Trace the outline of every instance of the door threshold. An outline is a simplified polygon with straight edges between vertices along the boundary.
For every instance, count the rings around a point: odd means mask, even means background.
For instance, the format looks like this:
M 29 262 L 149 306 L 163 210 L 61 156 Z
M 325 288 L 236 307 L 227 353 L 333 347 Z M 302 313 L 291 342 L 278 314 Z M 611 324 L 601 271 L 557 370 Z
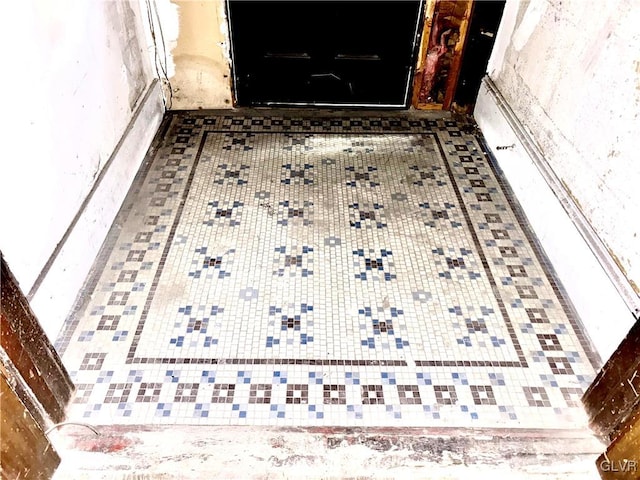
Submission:
M 137 478 L 187 479 L 208 478 L 410 478 L 444 479 L 459 478 L 488 478 L 534 479 L 547 478 L 580 479 L 598 478 L 594 462 L 603 446 L 588 430 L 558 430 L 435 428 L 358 428 L 340 427 L 316 428 L 241 426 L 118 425 L 98 427 L 99 435 L 86 428 L 71 425 L 58 430 L 52 439 L 62 458 L 62 463 L 53 479 L 72 478 Z

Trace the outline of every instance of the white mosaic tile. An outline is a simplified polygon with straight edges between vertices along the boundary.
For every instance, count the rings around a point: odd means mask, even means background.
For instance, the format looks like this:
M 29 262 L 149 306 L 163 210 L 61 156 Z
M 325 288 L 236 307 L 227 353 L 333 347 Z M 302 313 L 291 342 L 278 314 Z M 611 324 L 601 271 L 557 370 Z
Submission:
M 574 428 L 585 424 L 578 398 L 594 376 L 594 359 L 575 318 L 511 198 L 473 136 L 463 133 L 455 122 L 418 119 L 346 118 L 320 119 L 192 115 L 174 115 L 166 143 L 133 188 L 99 259 L 89 294 L 57 343 L 79 389 L 69 416 L 97 423 L 147 423 L 368 426 L 463 426 L 519 428 Z

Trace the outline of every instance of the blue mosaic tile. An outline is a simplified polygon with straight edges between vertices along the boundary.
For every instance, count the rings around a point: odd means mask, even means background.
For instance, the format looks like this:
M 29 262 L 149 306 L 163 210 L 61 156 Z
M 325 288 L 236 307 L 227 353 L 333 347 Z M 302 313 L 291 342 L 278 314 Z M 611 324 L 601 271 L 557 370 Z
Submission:
M 79 388 L 69 418 L 89 418 L 93 424 L 130 423 L 173 423 L 213 425 L 379 426 L 561 428 L 584 427 L 578 398 L 594 377 L 596 361 L 574 316 L 508 189 L 480 148 L 477 138 L 461 130 L 455 121 L 445 119 L 366 117 L 296 118 L 268 114 L 250 117 L 232 114 L 218 116 L 205 113 L 174 113 L 166 141 L 143 168 L 93 270 L 86 297 L 70 317 L 61 341 L 63 358 Z

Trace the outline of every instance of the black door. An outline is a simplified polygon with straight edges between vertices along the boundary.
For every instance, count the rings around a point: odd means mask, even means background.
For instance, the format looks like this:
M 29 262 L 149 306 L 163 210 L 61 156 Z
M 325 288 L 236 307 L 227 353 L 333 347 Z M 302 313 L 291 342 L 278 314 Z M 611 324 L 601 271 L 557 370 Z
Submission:
M 239 106 L 282 105 L 340 105 L 404 107 L 408 104 L 418 26 L 423 0 L 367 1 L 262 1 L 228 0 L 236 99 Z

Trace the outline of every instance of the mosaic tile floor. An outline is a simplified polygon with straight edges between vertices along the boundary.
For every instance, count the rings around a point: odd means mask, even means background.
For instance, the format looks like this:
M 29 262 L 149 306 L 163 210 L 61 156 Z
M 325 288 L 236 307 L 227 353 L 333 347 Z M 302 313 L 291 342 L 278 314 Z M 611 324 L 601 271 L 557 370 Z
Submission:
M 318 118 L 190 114 L 174 114 L 163 144 L 138 176 L 89 279 L 84 302 L 69 319 L 57 346 L 79 389 L 69 417 L 97 424 L 144 423 L 330 426 L 434 426 L 546 428 L 576 428 L 585 425 L 579 398 L 594 376 L 595 359 L 508 190 L 481 150 L 478 140 L 453 121 L 406 117 Z

